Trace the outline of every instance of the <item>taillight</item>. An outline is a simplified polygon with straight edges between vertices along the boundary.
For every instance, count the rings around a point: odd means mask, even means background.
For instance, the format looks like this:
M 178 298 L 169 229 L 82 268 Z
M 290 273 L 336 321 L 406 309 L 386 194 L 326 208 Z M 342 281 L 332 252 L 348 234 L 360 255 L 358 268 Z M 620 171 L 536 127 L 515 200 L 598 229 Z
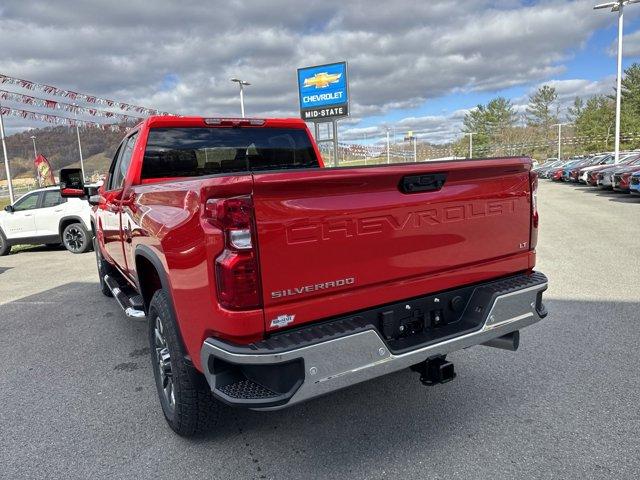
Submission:
M 539 219 L 538 208 L 538 201 L 537 197 L 538 189 L 538 175 L 534 172 L 530 172 L 530 179 L 531 201 L 531 223 L 530 242 L 529 242 L 531 250 L 535 249 L 537 244 L 538 230 Z
M 221 305 L 227 309 L 238 310 L 257 308 L 261 307 L 259 270 L 257 256 L 254 246 L 253 221 L 253 207 L 250 195 L 220 199 L 211 199 L 206 202 L 205 209 L 208 221 L 222 230 L 225 240 L 225 247 L 222 253 L 215 259 L 215 269 L 218 299 Z

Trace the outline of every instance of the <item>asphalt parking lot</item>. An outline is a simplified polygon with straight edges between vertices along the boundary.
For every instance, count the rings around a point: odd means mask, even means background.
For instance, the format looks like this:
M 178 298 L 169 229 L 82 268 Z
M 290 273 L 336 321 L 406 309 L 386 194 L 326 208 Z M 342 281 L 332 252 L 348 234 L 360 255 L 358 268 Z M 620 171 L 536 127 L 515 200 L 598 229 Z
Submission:
M 262 413 L 228 409 L 222 427 L 201 438 L 186 440 L 174 435 L 162 418 L 153 382 L 144 324 L 126 318 L 115 302 L 98 292 L 94 254 L 73 255 L 63 250 L 37 248 L 0 258 L 0 478 L 276 478 L 392 478 L 491 479 L 506 478 L 636 478 L 640 469 L 640 329 L 640 199 L 611 193 L 596 193 L 590 188 L 541 182 L 539 197 L 542 218 L 537 265 L 551 280 L 545 300 L 550 313 L 546 320 L 523 331 L 518 353 L 478 347 L 450 355 L 459 375 L 455 382 L 424 388 L 413 371 L 399 372 L 287 410 Z

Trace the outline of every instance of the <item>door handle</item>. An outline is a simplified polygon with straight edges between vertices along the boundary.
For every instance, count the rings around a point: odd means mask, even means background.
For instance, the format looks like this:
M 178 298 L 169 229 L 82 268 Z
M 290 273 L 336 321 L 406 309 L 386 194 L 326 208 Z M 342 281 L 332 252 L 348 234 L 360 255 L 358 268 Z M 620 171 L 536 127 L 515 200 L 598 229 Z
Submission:
M 439 191 L 445 183 L 447 175 L 446 173 L 434 173 L 436 174 L 412 175 L 403 177 L 400 183 L 400 190 L 404 193 L 415 193 L 433 191 Z

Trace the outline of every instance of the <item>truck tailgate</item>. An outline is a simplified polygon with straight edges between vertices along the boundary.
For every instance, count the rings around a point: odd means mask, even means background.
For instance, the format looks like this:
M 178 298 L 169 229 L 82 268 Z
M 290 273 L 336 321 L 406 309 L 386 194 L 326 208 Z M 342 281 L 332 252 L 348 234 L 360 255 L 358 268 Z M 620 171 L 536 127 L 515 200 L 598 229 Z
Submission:
M 430 293 L 428 279 L 448 272 L 510 259 L 509 269 L 526 269 L 530 235 L 531 207 L 529 172 L 530 164 L 526 159 L 510 158 L 355 168 L 255 174 L 253 190 L 266 326 L 267 330 L 293 326 L 326 317 L 409 297 L 416 294 L 416 285 L 423 285 L 422 294 Z M 402 187 L 405 178 L 416 176 L 428 180 L 446 179 L 441 188 L 429 191 Z M 485 276 L 500 276 L 511 272 L 489 269 Z M 368 305 L 363 304 L 362 295 L 368 296 Z

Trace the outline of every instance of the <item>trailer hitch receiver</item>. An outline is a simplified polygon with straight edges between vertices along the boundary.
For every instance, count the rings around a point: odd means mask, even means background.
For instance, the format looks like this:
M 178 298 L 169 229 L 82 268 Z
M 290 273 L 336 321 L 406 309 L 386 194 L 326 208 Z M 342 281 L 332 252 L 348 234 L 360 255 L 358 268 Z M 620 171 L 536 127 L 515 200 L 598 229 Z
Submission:
M 453 363 L 446 361 L 446 356 L 436 356 L 428 359 L 412 367 L 412 370 L 417 371 L 420 375 L 420 380 L 424 385 L 431 386 L 448 382 L 452 380 L 456 377 L 455 369 Z

